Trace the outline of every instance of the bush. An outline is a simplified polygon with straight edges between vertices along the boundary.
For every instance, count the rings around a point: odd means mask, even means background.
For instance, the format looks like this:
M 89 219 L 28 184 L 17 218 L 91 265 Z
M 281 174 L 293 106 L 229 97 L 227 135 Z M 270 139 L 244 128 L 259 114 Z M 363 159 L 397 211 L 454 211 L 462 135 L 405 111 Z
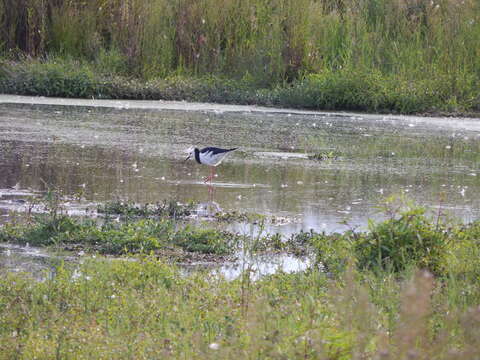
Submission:
M 369 223 L 369 233 L 362 236 L 361 240 L 356 243 L 356 250 L 359 268 L 379 268 L 396 272 L 404 270 L 407 266 L 411 265 L 429 270 L 437 274 L 441 273 L 446 259 L 450 235 L 442 225 L 436 224 L 429 218 L 425 216 L 425 208 L 416 207 L 400 212 L 398 218 L 392 218 L 377 224 Z

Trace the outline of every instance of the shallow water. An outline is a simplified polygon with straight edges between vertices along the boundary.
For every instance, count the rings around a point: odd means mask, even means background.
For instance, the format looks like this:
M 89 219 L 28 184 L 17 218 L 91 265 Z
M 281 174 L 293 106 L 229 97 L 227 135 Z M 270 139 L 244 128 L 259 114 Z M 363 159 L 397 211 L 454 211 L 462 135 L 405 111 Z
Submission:
M 37 281 L 42 281 L 53 276 L 56 267 L 63 261 L 73 259 L 69 257 L 55 255 L 37 247 L 23 246 L 8 244 L 4 244 L 0 243 L 0 276 L 4 271 L 8 272 L 25 273 L 31 274 Z
M 344 231 L 348 227 L 341 223 L 346 220 L 349 226 L 365 227 L 368 218 L 378 217 L 376 206 L 386 196 L 403 192 L 421 204 L 434 209 L 440 208 L 465 221 L 478 220 L 480 209 L 480 119 L 464 119 L 378 116 L 351 114 L 330 114 L 261 109 L 251 107 L 204 105 L 189 106 L 185 103 L 141 102 L 81 102 L 93 106 L 71 106 L 75 101 L 41 99 L 57 105 L 25 104 L 39 99 L 0 96 L 0 219 L 7 219 L 10 210 L 23 210 L 27 197 L 49 187 L 58 189 L 68 196 L 82 195 L 86 202 L 99 202 L 111 199 L 122 199 L 150 203 L 169 198 L 215 203 L 218 209 L 244 211 L 285 217 L 292 220 L 280 226 L 269 226 L 267 230 L 286 234 L 312 228 L 318 231 Z M 218 177 L 213 181 L 213 194 L 201 180 L 210 170 L 191 161 L 183 162 L 186 156 L 185 150 L 192 145 L 200 146 L 240 147 L 218 167 Z M 308 160 L 308 154 L 333 152 L 336 158 L 322 161 Z

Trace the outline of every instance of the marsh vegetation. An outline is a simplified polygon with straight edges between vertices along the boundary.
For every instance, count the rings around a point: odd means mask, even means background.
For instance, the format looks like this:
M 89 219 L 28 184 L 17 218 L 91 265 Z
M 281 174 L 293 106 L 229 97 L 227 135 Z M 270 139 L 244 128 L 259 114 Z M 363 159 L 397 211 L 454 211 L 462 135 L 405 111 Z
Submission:
M 344 118 L 324 118 L 276 115 L 276 128 L 270 128 L 263 115 L 240 115 L 244 125 L 230 128 L 225 124 L 238 124 L 227 115 L 142 112 L 21 106 L 3 106 L 0 162 L 3 172 L 0 205 L 14 211 L 2 216 L 0 260 L 13 258 L 14 244 L 27 249 L 37 246 L 54 259 L 39 276 L 39 266 L 16 272 L 2 265 L 0 284 L 0 358 L 191 358 L 302 358 L 335 359 L 368 358 L 389 359 L 478 358 L 480 322 L 479 314 L 480 224 L 467 216 L 477 218 L 478 142 L 474 124 L 465 122 L 471 130 L 452 129 L 450 122 L 426 126 L 416 122 L 388 122 L 388 130 L 378 121 Z M 190 171 L 200 180 L 202 173 L 188 167 L 182 168 L 168 149 L 180 149 L 208 118 L 212 133 L 203 133 L 204 138 L 218 139 L 225 134 L 238 135 L 249 149 L 249 158 L 231 158 L 222 168 L 222 181 L 218 180 L 216 199 L 234 209 L 191 220 L 207 192 L 205 185 L 185 178 Z M 303 271 L 290 273 L 279 268 L 263 275 L 251 260 L 254 256 L 277 254 L 306 255 L 309 260 Z M 297 212 L 297 204 L 312 211 L 320 222 L 328 222 L 327 214 L 334 214 L 324 232 L 317 222 L 269 227 L 267 221 Z M 186 262 L 219 263 L 238 260 L 240 270 L 233 279 L 208 269 L 185 271 Z M 372 201 L 378 196 L 384 197 L 400 188 L 418 199 L 432 197 L 438 206 L 424 208 L 406 199 L 390 198 L 384 202 Z M 347 217 L 341 231 L 334 231 L 346 211 L 361 213 L 363 226 L 374 203 L 382 213 L 363 227 Z M 291 159 L 285 148 L 285 133 L 303 156 Z M 268 129 L 270 143 L 263 148 L 260 129 Z M 265 229 L 250 233 L 231 226 L 239 222 L 248 229 Z M 338 201 L 319 205 L 311 202 L 312 198 Z M 195 200 L 176 199 L 172 194 L 186 194 Z M 462 218 L 446 215 L 453 207 Z M 268 214 L 258 215 L 252 210 L 270 209 Z M 309 160 L 306 154 L 318 154 L 321 159 Z M 368 204 L 359 200 L 358 193 L 369 199 Z M 267 147 L 275 150 L 265 159 Z M 64 192 L 47 191 L 52 186 Z M 260 205 L 258 199 L 273 199 Z M 315 224 L 313 231 L 305 224 Z
M 56 213 L 58 209 L 50 207 L 50 212 L 35 216 L 23 223 L 10 224 L 1 228 L 0 238 L 4 241 L 60 246 L 72 243 L 84 246 L 87 254 L 80 263 L 62 263 L 56 266 L 53 275 L 41 282 L 33 281 L 28 275 L 6 273 L 0 281 L 0 301 L 2 308 L 0 335 L 3 356 L 77 358 L 149 358 L 158 356 L 204 358 L 240 356 L 249 358 L 270 357 L 333 359 L 365 358 L 399 359 L 435 359 L 475 358 L 478 354 L 480 323 L 479 313 L 480 223 L 463 224 L 442 216 L 428 217 L 422 208 L 405 199 L 392 199 L 381 204 L 388 220 L 371 223 L 368 232 L 351 231 L 343 234 L 301 233 L 269 243 L 243 238 L 242 249 L 251 252 L 284 250 L 289 246 L 308 252 L 315 260 L 306 272 L 290 274 L 280 272 L 254 281 L 251 269 L 247 267 L 240 277 L 231 281 L 204 271 L 185 275 L 172 262 L 171 253 L 155 252 L 161 248 L 177 246 L 191 252 L 210 252 L 219 257 L 233 248 L 230 235 L 212 230 L 178 228 L 174 232 L 167 214 L 153 222 L 143 218 L 151 215 L 129 213 L 117 226 L 76 219 Z M 110 259 L 95 255 L 100 248 L 101 252 L 128 255 L 125 259 Z
M 21 94 L 73 97 L 156 99 L 171 99 L 275 105 L 318 109 L 384 111 L 405 113 L 478 111 L 480 104 L 479 89 L 480 8 L 477 1 L 377 0 L 360 1 L 306 0 L 273 1 L 207 0 L 92 1 L 86 2 L 64 0 L 51 2 L 3 0 L 0 4 L 1 61 L 0 91 Z

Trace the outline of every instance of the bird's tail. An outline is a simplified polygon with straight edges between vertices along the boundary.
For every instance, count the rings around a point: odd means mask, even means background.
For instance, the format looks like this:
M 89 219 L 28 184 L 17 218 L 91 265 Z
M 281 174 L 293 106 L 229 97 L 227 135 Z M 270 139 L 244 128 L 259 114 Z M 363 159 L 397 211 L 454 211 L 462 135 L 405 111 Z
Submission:
M 233 151 L 239 149 L 237 148 L 232 148 L 227 150 L 228 152 Z

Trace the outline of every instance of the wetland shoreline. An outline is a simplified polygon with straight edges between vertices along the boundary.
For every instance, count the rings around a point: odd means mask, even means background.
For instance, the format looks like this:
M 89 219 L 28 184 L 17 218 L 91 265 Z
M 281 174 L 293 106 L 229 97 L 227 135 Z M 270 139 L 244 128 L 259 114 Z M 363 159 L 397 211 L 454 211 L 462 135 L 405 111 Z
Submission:
M 51 276 L 38 277 L 43 265 L 0 269 L 0 357 L 81 358 L 293 358 L 332 359 L 371 358 L 466 359 L 478 357 L 480 321 L 480 288 L 478 284 L 480 264 L 478 177 L 479 121 L 404 117 L 335 116 L 241 111 L 192 111 L 135 109 L 102 107 L 17 104 L 0 103 L 0 183 L 0 206 L 5 224 L 0 227 L 0 236 L 11 243 L 32 244 L 83 254 L 70 262 L 54 256 Z M 221 177 L 213 182 L 215 196 L 209 194 L 198 165 L 181 163 L 184 147 L 197 141 L 222 145 L 241 141 L 243 151 L 235 154 L 219 168 Z M 215 209 L 225 209 L 216 221 L 196 221 L 192 224 L 182 223 L 178 202 L 205 202 L 207 196 Z M 259 222 L 243 212 L 300 220 L 267 228 L 264 237 L 250 236 Z M 267 265 L 263 254 L 277 254 L 281 261 L 291 259 L 281 253 L 308 253 L 308 262 L 293 261 L 294 268 L 275 263 Z M 110 218 L 106 225 L 79 214 L 102 203 Z M 379 200 L 399 192 L 406 193 L 426 208 L 395 198 L 380 204 Z M 218 224 L 237 220 L 245 224 L 239 240 L 234 229 L 224 229 Z M 11 264 L 22 249 L 4 247 L 1 257 Z M 168 198 L 178 200 L 149 207 L 139 205 Z M 204 263 L 185 267 L 182 261 L 189 256 Z M 385 211 L 382 220 L 370 215 L 380 206 Z M 43 213 L 27 212 L 32 199 Z M 65 200 L 73 214 L 60 211 Z M 215 273 L 204 260 L 217 262 Z M 22 207 L 23 213 L 16 217 L 10 212 Z M 51 189 L 60 189 L 65 198 L 59 197 Z M 310 161 L 308 154 L 324 155 Z M 443 216 L 450 210 L 460 217 Z M 234 262 L 238 253 L 249 255 Z M 356 227 L 360 225 L 368 226 L 368 232 Z

